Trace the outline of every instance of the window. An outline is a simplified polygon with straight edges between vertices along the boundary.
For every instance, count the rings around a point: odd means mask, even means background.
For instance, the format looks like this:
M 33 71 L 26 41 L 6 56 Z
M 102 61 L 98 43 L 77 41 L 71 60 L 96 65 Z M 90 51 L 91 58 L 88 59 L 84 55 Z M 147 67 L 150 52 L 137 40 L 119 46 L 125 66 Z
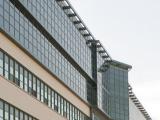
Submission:
M 14 109 L 11 105 L 9 111 L 10 109 L 10 120 L 14 120 Z
M 32 118 L 33 117 L 29 116 L 29 120 L 32 120 Z
M 23 88 L 24 83 L 24 79 L 23 76 L 24 78 L 23 73 L 23 67 L 20 66 L 20 88 L 22 88 L 23 90 L 24 86 Z
M 72 113 L 72 105 L 70 104 L 69 108 L 70 106 L 70 120 L 73 120 Z
M 0 75 L 3 75 L 3 54 L 0 50 Z
M 19 87 L 19 66 L 17 62 L 15 62 L 15 82 Z
M 73 106 L 72 107 L 72 119 L 75 120 L 75 110 Z
M 64 105 L 63 110 L 63 116 L 66 117 L 67 117 L 67 113 L 66 109 L 67 107 L 66 100 L 64 100 L 64 104 L 62 105 Z
M 70 105 L 67 101 L 67 119 L 70 119 Z
M 28 91 L 28 71 L 24 70 L 24 89 L 27 93 Z
M 8 70 L 9 64 L 8 66 L 9 60 L 7 55 L 5 55 L 5 78 L 8 79 L 9 78 L 8 75 Z
M 37 78 L 37 99 L 40 100 L 40 82 Z
M 48 106 L 51 107 L 51 90 L 48 86 Z
M 33 74 L 29 73 L 29 93 L 32 94 L 32 75 Z
M 74 113 L 75 111 L 75 120 L 79 119 L 77 118 L 78 114 L 77 115 L 77 110 L 76 107 Z
M 15 120 L 19 120 L 19 110 L 17 109 L 15 109 Z
M 54 91 L 52 91 L 52 101 L 51 99 L 52 103 L 52 109 L 54 109 L 54 101 L 55 103 L 54 96 Z
M 28 115 L 25 114 L 24 116 L 24 120 L 28 120 Z
M 44 102 L 44 85 L 41 81 L 41 102 Z
M 80 120 L 80 112 L 78 110 L 77 113 L 78 118 L 76 119 Z
M 81 119 L 82 120 L 84 120 L 84 116 L 81 112 L 81 117 L 80 115 Z
M 54 95 L 55 100 L 54 98 L 54 107 L 57 112 L 58 112 L 58 97 L 56 92 Z
M 5 120 L 9 120 L 9 105 L 5 103 L 5 118 L 4 116 Z
M 14 62 L 11 58 L 10 60 L 10 64 L 9 69 L 10 67 L 9 72 L 10 70 L 9 78 L 13 83 L 14 79 Z
M 46 84 L 44 88 L 45 92 L 44 99 L 44 103 L 48 105 L 48 93 Z
M 3 120 L 3 103 L 0 99 L 0 120 Z
M 24 119 L 23 113 L 24 112 L 20 112 L 20 120 L 24 120 L 23 117 Z
M 61 102 L 59 94 L 58 96 L 58 102 L 57 100 L 58 104 L 58 113 L 61 113 Z
M 36 97 L 37 97 L 37 93 L 36 88 L 37 82 L 35 81 L 37 81 L 35 76 L 33 76 L 33 86 L 32 95 Z

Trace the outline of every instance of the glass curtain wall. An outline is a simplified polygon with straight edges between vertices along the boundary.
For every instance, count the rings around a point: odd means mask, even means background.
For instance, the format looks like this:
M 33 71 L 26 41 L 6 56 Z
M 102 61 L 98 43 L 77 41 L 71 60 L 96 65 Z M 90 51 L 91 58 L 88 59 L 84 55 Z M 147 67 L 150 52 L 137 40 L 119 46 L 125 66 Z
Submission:
M 1 0 L 0 3 L 0 24 L 1 29 L 14 39 L 20 45 L 24 48 L 35 58 L 43 65 L 62 81 L 77 94 L 83 99 L 87 102 L 86 78 L 64 57 L 49 41 L 25 16 L 8 0 Z M 78 54 L 82 54 L 82 57 L 77 57 L 82 59 L 85 56 L 87 56 L 86 60 L 87 64 L 86 66 L 90 65 L 90 61 L 88 57 L 90 56 L 88 52 L 85 52 L 85 50 L 79 50 L 84 52 Z M 9 67 L 11 68 L 6 67 L 5 70 L 5 76 L 8 80 L 8 69 L 12 75 L 13 68 L 14 66 Z M 30 90 L 25 85 L 20 87 L 24 87 L 26 91 Z M 6 60 L 4 64 L 8 65 L 8 60 L 6 57 L 5 61 Z M 24 81 L 26 85 L 27 83 L 26 79 L 25 78 Z M 23 82 L 21 78 L 20 86 L 21 84 Z M 26 75 L 26 71 L 22 71 L 25 73 Z M 38 5 L 38 1 L 35 0 L 37 3 Z M 84 48 L 85 46 L 84 46 L 80 48 Z M 80 61 L 84 61 L 85 59 L 84 60 L 80 60 Z M 84 54 L 88 53 L 88 55 Z M 49 6 L 48 9 L 50 9 Z M 45 0 L 40 0 L 43 1 Z
M 110 98 L 111 100 L 109 106 L 109 115 L 110 115 L 112 119 L 117 120 L 129 120 L 129 110 L 128 93 L 128 70 L 124 69 L 111 65 L 110 65 L 106 72 L 103 74 L 103 78 L 107 81 L 107 84 L 105 85 L 109 91 L 111 95 Z

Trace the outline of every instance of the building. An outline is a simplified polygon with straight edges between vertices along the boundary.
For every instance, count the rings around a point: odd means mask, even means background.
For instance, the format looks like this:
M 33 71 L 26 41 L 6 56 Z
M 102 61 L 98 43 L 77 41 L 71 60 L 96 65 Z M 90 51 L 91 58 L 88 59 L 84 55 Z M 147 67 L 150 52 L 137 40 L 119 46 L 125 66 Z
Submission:
M 129 120 L 129 105 L 128 82 L 128 72 L 131 68 L 131 66 L 112 59 L 98 39 L 97 41 L 67 0 L 0 0 L 0 120 L 67 120 L 117 120 Z

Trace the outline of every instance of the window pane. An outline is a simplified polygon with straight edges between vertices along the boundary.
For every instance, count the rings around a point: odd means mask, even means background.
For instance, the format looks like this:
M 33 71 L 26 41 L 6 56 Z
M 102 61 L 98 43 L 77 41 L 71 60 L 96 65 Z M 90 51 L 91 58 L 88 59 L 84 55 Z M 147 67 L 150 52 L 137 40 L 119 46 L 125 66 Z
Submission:
M 5 103 L 5 120 L 9 120 L 9 105 Z
M 40 100 L 40 82 L 37 78 L 37 99 Z
M 54 101 L 54 107 L 57 112 L 58 112 L 58 102 L 57 104 L 58 100 L 57 101 L 58 97 L 57 99 L 57 93 L 53 94 L 55 95 L 54 98 L 55 98 Z
M 27 93 L 28 91 L 28 73 L 25 69 L 24 71 L 24 88 Z
M 11 105 L 10 108 L 10 120 L 14 120 L 14 109 Z
M 33 76 L 33 86 L 32 95 L 36 97 L 37 97 L 36 84 L 36 78 L 37 77 Z
M 48 105 L 48 97 L 47 90 L 47 86 L 45 84 L 45 93 L 44 97 L 45 95 L 44 103 Z
M 0 101 L 0 120 L 3 120 L 3 103 L 4 102 Z
M 54 109 L 54 100 L 55 102 L 54 97 L 54 91 L 52 91 L 52 109 Z
M 44 85 L 41 81 L 41 101 L 44 102 Z
M 16 61 L 15 64 L 15 82 L 19 87 L 19 65 Z
M 32 94 L 32 75 L 33 74 L 29 73 L 29 93 Z
M 78 118 L 77 109 L 75 107 L 75 120 L 79 119 Z
M 8 66 L 9 68 L 8 63 L 8 56 L 5 55 L 5 78 L 8 79 L 8 68 L 9 70 Z
M 3 54 L 0 50 L 0 75 L 4 76 L 3 75 Z
M 24 120 L 23 117 L 23 112 L 20 112 L 20 120 Z
M 61 111 L 61 102 L 59 94 L 58 97 L 58 102 L 57 100 L 58 104 L 58 113 L 62 112 Z
M 10 61 L 10 67 L 9 65 L 10 71 L 9 78 L 13 83 L 14 79 L 14 62 L 11 58 Z
M 70 120 L 73 120 L 72 115 L 72 105 L 70 103 Z
M 64 102 L 63 104 L 63 98 L 61 98 L 61 115 L 64 116 L 63 110 L 64 111 L 63 109 L 64 105 L 63 107 Z
M 68 101 L 67 104 L 67 119 L 70 119 L 70 107 Z
M 28 120 L 28 115 L 25 114 L 24 119 L 24 120 Z
M 23 88 L 24 83 L 22 82 L 24 82 L 23 79 L 24 79 L 23 76 L 23 67 L 20 66 L 20 88 L 24 89 Z
M 51 90 L 52 89 L 48 88 L 48 106 L 51 107 Z
M 62 105 L 64 105 L 63 112 L 64 110 L 63 114 L 64 112 L 64 117 L 67 117 L 67 113 L 66 108 L 67 108 L 66 104 L 66 100 L 64 100 L 64 104 Z
M 17 109 L 15 109 L 15 120 L 19 120 L 19 110 Z
M 32 120 L 32 117 L 29 117 L 29 120 Z

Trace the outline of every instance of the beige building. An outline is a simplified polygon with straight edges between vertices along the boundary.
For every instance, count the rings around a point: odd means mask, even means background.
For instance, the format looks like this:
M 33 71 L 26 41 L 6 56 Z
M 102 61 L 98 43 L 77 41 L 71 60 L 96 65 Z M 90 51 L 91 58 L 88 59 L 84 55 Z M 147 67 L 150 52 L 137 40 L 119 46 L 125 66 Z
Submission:
M 59 91 L 56 93 L 60 95 L 58 96 L 63 96 L 63 99 L 67 102 L 71 104 L 69 105 L 75 106 L 80 110 L 78 111 L 83 111 L 87 117 L 90 117 L 90 108 L 88 104 L 82 100 L 64 85 L 55 77 L 48 72 L 25 52 L 14 43 L 1 32 L 0 35 L 0 47 L 1 59 L 0 63 L 2 68 L 2 54 L 5 54 L 11 61 L 11 59 L 18 64 L 36 76 L 38 76 L 38 78 L 52 89 L 54 89 L 54 91 Z M 0 98 L 17 107 L 31 115 L 40 120 L 63 120 L 67 119 L 59 113 L 60 112 L 54 110 L 38 99 L 30 93 L 24 90 L 18 85 L 5 76 L 1 75 L 0 78 Z
M 133 112 L 136 107 L 129 98 L 128 89 L 128 71 L 133 67 L 129 65 L 112 59 L 99 40 L 96 40 L 76 12 L 68 0 L 0 0 L 0 120 L 130 120 L 128 119 L 135 120 L 138 118 L 129 118 L 130 106 Z M 130 113 L 132 117 L 135 114 Z

